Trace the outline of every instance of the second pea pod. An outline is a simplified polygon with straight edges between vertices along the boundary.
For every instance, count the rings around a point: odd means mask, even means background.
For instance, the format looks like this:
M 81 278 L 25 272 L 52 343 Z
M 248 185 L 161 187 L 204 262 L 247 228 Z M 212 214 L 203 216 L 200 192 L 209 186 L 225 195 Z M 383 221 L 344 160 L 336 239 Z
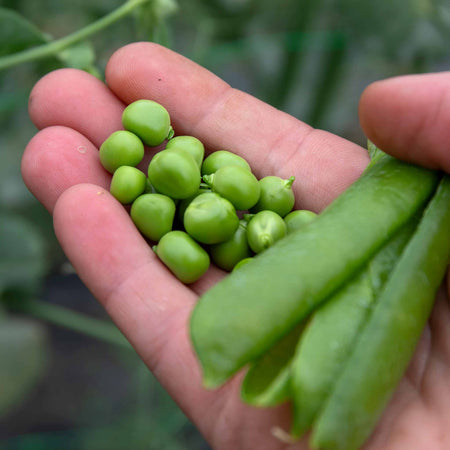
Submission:
M 424 205 L 435 188 L 439 179 L 436 173 L 411 166 L 386 156 L 371 168 L 312 222 L 302 229 L 289 234 L 259 255 L 250 263 L 243 266 L 226 277 L 204 294 L 194 308 L 190 324 L 191 338 L 203 371 L 203 380 L 206 387 L 217 387 L 250 361 L 255 360 L 291 330 L 316 307 L 352 275 L 356 273 L 371 256 Z

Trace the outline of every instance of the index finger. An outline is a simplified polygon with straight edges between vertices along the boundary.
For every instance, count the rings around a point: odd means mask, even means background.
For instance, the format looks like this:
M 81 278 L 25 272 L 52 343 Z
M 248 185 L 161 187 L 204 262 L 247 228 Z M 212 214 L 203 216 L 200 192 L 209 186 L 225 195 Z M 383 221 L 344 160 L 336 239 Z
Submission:
M 366 152 L 359 146 L 339 137 L 323 131 L 314 129 L 293 117 L 241 91 L 234 89 L 212 73 L 180 55 L 163 47 L 150 43 L 135 43 L 121 48 L 111 58 L 106 69 L 106 80 L 111 90 L 126 104 L 142 98 L 152 99 L 164 105 L 171 115 L 176 134 L 189 134 L 198 137 L 211 150 L 227 149 L 246 158 L 257 176 L 276 175 L 283 177 L 296 176 L 298 180 L 294 186 L 298 201 L 296 206 L 319 211 L 359 176 L 369 160 Z

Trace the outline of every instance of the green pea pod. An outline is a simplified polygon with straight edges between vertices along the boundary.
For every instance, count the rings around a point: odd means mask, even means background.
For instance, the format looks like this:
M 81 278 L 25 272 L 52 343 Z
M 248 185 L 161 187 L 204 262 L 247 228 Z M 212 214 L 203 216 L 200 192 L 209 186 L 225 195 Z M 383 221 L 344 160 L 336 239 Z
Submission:
M 356 279 L 349 283 L 314 313 L 310 324 L 301 338 L 292 363 L 291 379 L 293 407 L 293 419 L 291 427 L 291 435 L 297 437 L 303 435 L 310 427 L 326 397 L 341 366 L 350 352 L 361 326 L 366 318 L 372 305 L 373 297 L 370 281 L 367 271 L 363 271 Z
M 288 235 L 263 252 L 251 264 L 247 264 L 223 279 L 202 296 L 194 309 L 190 323 L 191 338 L 203 371 L 203 380 L 205 387 L 212 388 L 219 386 L 246 364 L 260 356 L 277 341 L 291 330 L 315 308 L 359 270 L 380 247 L 425 204 L 435 189 L 440 177 L 435 172 L 400 161 L 386 155 L 362 176 L 306 227 Z
M 291 431 L 291 435 L 298 436 L 306 432 L 311 426 L 318 412 L 330 391 L 336 378 L 351 352 L 358 334 L 366 322 L 378 294 L 382 286 L 412 234 L 417 224 L 417 220 L 413 220 L 397 232 L 394 236 L 375 256 L 356 278 L 344 286 L 313 314 L 311 319 L 300 339 L 292 365 L 291 378 L 294 415 Z
M 418 227 L 397 263 L 380 295 L 368 322 L 362 331 L 354 349 L 341 374 L 314 427 L 311 441 L 312 447 L 329 450 L 354 450 L 360 447 L 371 433 L 408 365 L 427 321 L 433 305 L 436 292 L 444 277 L 450 254 L 450 177 L 446 176 L 442 181 L 435 195 L 427 207 Z
M 291 361 L 300 336 L 304 327 L 303 321 L 272 347 L 260 358 L 251 365 L 243 381 L 241 391 L 241 398 L 246 402 L 254 406 L 265 407 L 275 406 L 289 399 L 291 394 L 290 383 L 290 371 Z

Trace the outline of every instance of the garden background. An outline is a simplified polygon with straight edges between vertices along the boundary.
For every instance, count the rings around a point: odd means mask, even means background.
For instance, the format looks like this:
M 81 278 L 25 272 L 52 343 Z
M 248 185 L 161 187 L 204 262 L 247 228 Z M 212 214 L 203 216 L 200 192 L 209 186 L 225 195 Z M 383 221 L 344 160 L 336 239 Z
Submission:
M 0 450 L 81 450 L 121 449 L 196 450 L 209 449 L 203 439 L 140 361 L 74 272 L 55 239 L 50 216 L 25 188 L 20 173 L 21 155 L 28 141 L 36 131 L 27 114 L 28 96 L 33 85 L 41 76 L 59 67 L 76 67 L 90 72 L 101 78 L 108 58 L 117 48 L 137 40 L 155 41 L 172 48 L 209 69 L 233 85 L 317 127 L 325 129 L 363 145 L 365 140 L 358 123 L 357 109 L 360 92 L 372 81 L 401 74 L 448 70 L 450 66 L 450 4 L 444 0 L 278 0 L 132 0 L 0 0 L 0 388 Z

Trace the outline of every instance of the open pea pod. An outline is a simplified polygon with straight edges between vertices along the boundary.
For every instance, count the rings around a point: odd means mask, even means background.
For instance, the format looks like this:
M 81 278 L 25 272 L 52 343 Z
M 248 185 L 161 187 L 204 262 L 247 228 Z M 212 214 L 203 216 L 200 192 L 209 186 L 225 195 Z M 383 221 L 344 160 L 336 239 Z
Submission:
M 298 325 L 289 333 L 285 336 L 256 361 L 252 363 L 243 381 L 241 391 L 241 398 L 246 402 L 254 406 L 263 407 L 270 407 L 275 406 L 289 400 L 291 396 L 290 379 L 291 362 L 300 336 L 304 328 L 305 324 L 303 322 Z
M 408 365 L 430 314 L 437 291 L 445 274 L 450 255 L 450 177 L 445 176 L 433 198 L 428 205 L 417 229 L 403 252 L 384 287 L 370 316 L 360 335 L 358 340 L 329 397 L 314 424 L 311 441 L 312 447 L 328 450 L 357 450 L 371 433 Z
M 359 270 L 378 249 L 425 204 L 435 189 L 439 179 L 436 173 L 395 159 L 385 155 L 319 215 L 312 223 L 280 240 L 252 261 L 223 279 L 201 297 L 192 314 L 190 324 L 191 339 L 203 371 L 203 380 L 205 387 L 212 388 L 219 386 L 246 364 L 258 358 L 281 338 L 291 330 Z
M 313 313 L 311 318 L 299 341 L 291 366 L 290 378 L 294 413 L 291 434 L 295 436 L 303 435 L 310 428 L 317 414 L 333 387 L 335 381 L 352 350 L 359 333 L 368 319 L 378 294 L 415 229 L 417 222 L 416 218 L 400 229 L 354 279 L 350 281 Z

